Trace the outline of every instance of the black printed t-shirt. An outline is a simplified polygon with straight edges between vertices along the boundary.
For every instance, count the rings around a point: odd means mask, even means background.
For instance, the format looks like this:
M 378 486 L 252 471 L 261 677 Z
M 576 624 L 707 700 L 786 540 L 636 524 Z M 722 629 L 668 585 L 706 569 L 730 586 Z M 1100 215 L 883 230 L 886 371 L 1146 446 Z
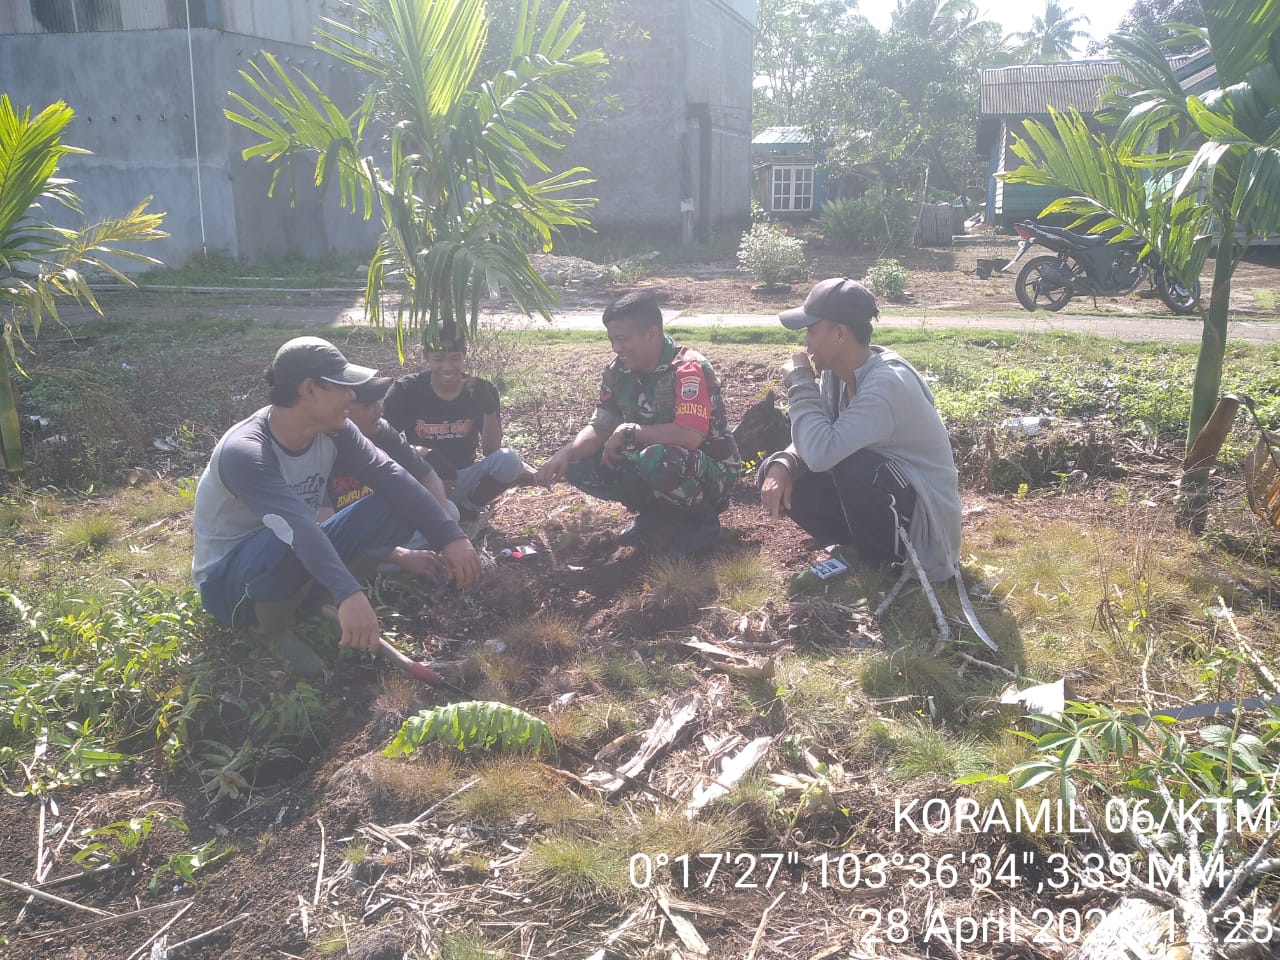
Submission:
M 420 482 L 432 472 L 432 468 L 415 452 L 399 431 L 393 428 L 385 419 L 380 419 L 373 435 L 369 438 L 373 444 Z M 339 453 L 327 485 L 327 502 L 336 512 L 362 499 L 373 491 L 355 471 L 346 466 L 343 455 Z
M 474 377 L 465 378 L 462 391 L 452 400 L 441 399 L 431 387 L 429 370 L 396 381 L 386 396 L 383 409 L 384 417 L 395 429 L 403 431 L 410 442 L 430 448 L 428 460 L 443 477 L 452 480 L 452 474 L 473 464 L 477 456 L 485 416 L 491 413 L 500 414 L 500 402 L 497 390 L 489 381 Z

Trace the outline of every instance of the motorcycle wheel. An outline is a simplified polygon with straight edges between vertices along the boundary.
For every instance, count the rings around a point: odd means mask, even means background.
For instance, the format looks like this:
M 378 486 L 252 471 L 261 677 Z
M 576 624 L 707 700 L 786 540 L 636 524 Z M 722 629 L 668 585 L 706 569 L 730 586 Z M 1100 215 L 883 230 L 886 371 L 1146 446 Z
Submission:
M 1201 285 L 1198 280 L 1189 288 L 1175 279 L 1166 275 L 1161 269 L 1155 273 L 1154 284 L 1159 296 L 1172 312 L 1178 315 L 1188 315 L 1197 311 L 1201 293 Z
M 1052 256 L 1042 256 L 1030 260 L 1019 273 L 1015 282 L 1015 293 L 1020 304 L 1028 311 L 1044 310 L 1057 311 L 1066 306 L 1073 296 L 1071 289 L 1064 285 L 1052 285 L 1050 281 L 1043 276 L 1043 270 L 1051 265 L 1060 267 L 1059 258 Z

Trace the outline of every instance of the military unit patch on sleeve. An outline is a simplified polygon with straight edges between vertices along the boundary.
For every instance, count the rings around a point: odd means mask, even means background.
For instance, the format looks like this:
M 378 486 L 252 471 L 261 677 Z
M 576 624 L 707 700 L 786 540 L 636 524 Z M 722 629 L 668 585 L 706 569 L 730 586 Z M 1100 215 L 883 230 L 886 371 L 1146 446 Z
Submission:
M 696 377 L 681 378 L 680 385 L 680 397 L 684 400 L 691 400 L 695 399 L 699 396 L 701 389 L 701 380 Z

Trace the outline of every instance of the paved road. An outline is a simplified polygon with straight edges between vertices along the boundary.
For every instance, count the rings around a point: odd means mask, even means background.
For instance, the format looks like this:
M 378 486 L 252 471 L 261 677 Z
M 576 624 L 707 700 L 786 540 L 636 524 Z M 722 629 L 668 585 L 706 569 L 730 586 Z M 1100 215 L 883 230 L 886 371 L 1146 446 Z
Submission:
M 1075 332 L 1125 340 L 1158 340 L 1170 342 L 1200 342 L 1201 324 L 1198 319 L 1169 316 L 1139 317 L 1080 314 L 1058 314 L 983 316 L 946 312 L 910 312 L 893 310 L 880 318 L 880 326 L 931 329 L 965 328 L 1025 332 Z M 248 315 L 262 322 L 287 326 L 364 324 L 364 310 L 357 298 L 317 297 L 308 302 L 277 306 L 249 303 L 229 303 L 222 298 L 205 301 L 193 295 L 180 306 L 139 303 L 136 299 L 113 309 L 108 297 L 102 298 L 106 314 L 144 319 L 183 315 L 192 311 L 230 315 Z M 684 314 L 667 310 L 664 315 L 668 323 L 698 327 L 737 327 L 776 324 L 775 314 Z M 1230 322 L 1228 340 L 1258 343 L 1280 343 L 1280 322 L 1251 319 Z M 555 326 L 562 329 L 600 329 L 600 310 L 566 310 L 555 314 Z M 494 312 L 481 317 L 485 326 L 540 328 L 544 321 Z M 62 310 L 64 320 L 75 323 L 92 317 L 70 304 Z

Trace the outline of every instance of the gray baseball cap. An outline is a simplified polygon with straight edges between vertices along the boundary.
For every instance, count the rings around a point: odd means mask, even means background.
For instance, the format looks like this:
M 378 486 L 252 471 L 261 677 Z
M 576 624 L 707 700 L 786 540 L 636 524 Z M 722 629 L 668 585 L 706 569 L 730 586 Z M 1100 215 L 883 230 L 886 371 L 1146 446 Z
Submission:
M 878 308 L 874 295 L 862 284 L 848 278 L 830 278 L 820 282 L 812 288 L 801 307 L 781 312 L 778 317 L 783 326 L 792 330 L 804 329 L 821 319 L 848 325 L 869 323 L 871 319 L 878 317 Z
M 293 339 L 283 344 L 275 354 L 271 368 L 273 378 L 276 383 L 299 383 L 308 378 L 319 379 L 343 386 L 359 386 L 377 375 L 375 369 L 350 363 L 334 345 L 322 338 L 305 336 Z

